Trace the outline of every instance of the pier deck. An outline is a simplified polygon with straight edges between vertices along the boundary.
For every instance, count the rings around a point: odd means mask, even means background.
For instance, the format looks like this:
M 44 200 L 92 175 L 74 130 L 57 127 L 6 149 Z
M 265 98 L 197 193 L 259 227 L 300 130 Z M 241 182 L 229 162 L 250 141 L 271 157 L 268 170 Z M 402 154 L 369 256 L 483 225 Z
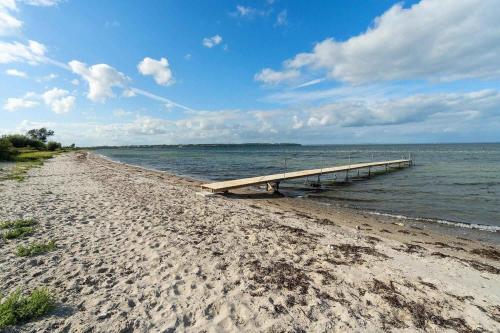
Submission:
M 264 184 L 268 184 L 268 189 L 278 190 L 280 181 L 307 177 L 342 172 L 348 172 L 352 170 L 357 170 L 365 168 L 377 167 L 384 166 L 388 167 L 392 165 L 409 166 L 413 163 L 411 159 L 398 159 L 400 160 L 380 161 L 376 162 L 360 163 L 348 165 L 298 171 L 285 172 L 277 174 L 260 176 L 233 180 L 210 183 L 201 185 L 202 189 L 208 190 L 212 192 L 225 192 L 234 189 Z

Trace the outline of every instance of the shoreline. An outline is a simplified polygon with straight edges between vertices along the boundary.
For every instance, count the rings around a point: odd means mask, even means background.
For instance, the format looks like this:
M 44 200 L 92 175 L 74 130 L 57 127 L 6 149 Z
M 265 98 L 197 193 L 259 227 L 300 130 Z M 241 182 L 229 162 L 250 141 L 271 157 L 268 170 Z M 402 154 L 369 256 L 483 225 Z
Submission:
M 500 246 L 500 227 L 478 224 L 450 221 L 433 218 L 412 217 L 404 215 L 387 213 L 382 211 L 376 211 L 359 208 L 349 207 L 326 203 L 319 202 L 312 199 L 286 195 L 282 197 L 273 195 L 251 188 L 234 190 L 228 195 L 218 194 L 227 197 L 242 195 L 248 195 L 250 198 L 254 196 L 258 200 L 269 198 L 273 201 L 283 201 L 283 199 L 294 200 L 295 203 L 301 201 L 300 205 L 304 211 L 304 213 L 321 211 L 325 209 L 330 213 L 341 211 L 346 214 L 359 215 L 368 215 L 379 216 L 378 221 L 386 219 L 382 223 L 397 225 L 406 224 L 418 228 L 424 229 L 428 232 L 435 233 L 445 236 L 458 237 L 462 240 L 476 241 L 497 246 Z M 104 159 L 110 162 L 142 169 L 148 171 L 163 173 L 173 177 L 177 177 L 181 180 L 186 180 L 190 183 L 194 183 L 198 187 L 205 182 L 211 182 L 207 179 L 198 179 L 194 177 L 186 175 L 177 175 L 173 173 L 152 168 L 127 163 L 115 160 L 104 155 L 93 152 L 88 153 Z M 294 206 L 294 204 L 287 204 L 285 208 L 289 208 Z M 204 190 L 197 188 L 201 192 Z M 272 205 L 272 202 L 267 202 Z
M 36 287 L 49 287 L 57 297 L 56 311 L 39 320 L 11 328 L 12 332 L 38 331 L 113 332 L 184 331 L 192 332 L 245 331 L 420 331 L 495 331 L 500 321 L 500 248 L 473 240 L 465 240 L 406 225 L 394 224 L 388 218 L 319 207 L 314 209 L 302 200 L 247 192 L 221 196 L 200 196 L 197 181 L 105 159 L 95 155 L 80 152 L 63 154 L 45 162 L 42 167 L 30 170 L 24 182 L 0 181 L 0 220 L 34 218 L 38 223 L 35 234 L 19 240 L 0 240 L 0 288 L 5 295 L 21 287 L 31 290 Z M 31 258 L 16 257 L 15 250 L 18 245 L 41 239 L 54 239 L 58 245 L 54 252 Z

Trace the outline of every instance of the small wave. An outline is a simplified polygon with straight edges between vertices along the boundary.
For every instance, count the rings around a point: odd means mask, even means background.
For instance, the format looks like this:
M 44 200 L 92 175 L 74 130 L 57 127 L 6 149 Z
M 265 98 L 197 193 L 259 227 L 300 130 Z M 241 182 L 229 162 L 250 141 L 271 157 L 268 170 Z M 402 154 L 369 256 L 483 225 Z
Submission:
M 494 226 L 479 224 L 470 223 L 462 222 L 449 221 L 440 219 L 436 219 L 415 217 L 410 217 L 402 215 L 393 214 L 377 212 L 367 212 L 368 214 L 381 216 L 385 216 L 399 219 L 408 220 L 412 220 L 425 222 L 436 223 L 458 227 L 485 231 L 492 232 L 500 232 L 500 226 Z
M 481 186 L 479 185 L 493 186 L 500 185 L 500 182 L 492 181 L 494 182 L 456 182 L 452 183 L 452 185 L 463 186 Z
M 340 197 L 333 196 L 315 195 L 306 195 L 306 197 L 310 199 L 323 200 L 346 201 L 344 202 L 365 202 L 370 203 L 379 202 L 379 200 L 373 199 L 364 199 L 358 198 Z

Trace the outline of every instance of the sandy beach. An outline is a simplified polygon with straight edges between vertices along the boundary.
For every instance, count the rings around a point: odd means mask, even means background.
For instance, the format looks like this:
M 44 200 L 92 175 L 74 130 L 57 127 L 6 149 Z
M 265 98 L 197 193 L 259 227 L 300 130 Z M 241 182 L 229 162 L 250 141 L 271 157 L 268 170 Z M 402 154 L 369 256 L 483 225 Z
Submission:
M 32 169 L 24 182 L 0 181 L 0 221 L 34 218 L 40 224 L 33 236 L 20 240 L 0 240 L 0 290 L 5 295 L 21 287 L 29 289 L 41 286 L 49 287 L 57 297 L 57 308 L 48 316 L 25 325 L 7 328 L 8 332 L 359 332 L 412 332 L 417 331 L 500 332 L 500 252 L 497 246 L 465 238 L 441 234 L 384 217 L 346 210 L 315 207 L 295 199 L 253 195 L 243 192 L 226 196 L 201 196 L 198 182 L 110 161 L 90 153 L 67 153 L 47 161 L 41 168 Z M 29 258 L 16 257 L 16 246 L 35 240 L 56 239 L 58 249 L 47 254 Z

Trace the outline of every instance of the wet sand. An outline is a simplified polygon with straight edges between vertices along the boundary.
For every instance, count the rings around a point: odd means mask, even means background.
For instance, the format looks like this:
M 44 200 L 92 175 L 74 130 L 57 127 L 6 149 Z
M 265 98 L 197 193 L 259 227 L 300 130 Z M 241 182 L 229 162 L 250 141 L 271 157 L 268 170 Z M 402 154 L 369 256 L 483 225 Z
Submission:
M 10 329 L 15 332 L 127 332 L 315 331 L 453 331 L 466 332 L 474 330 L 497 332 L 500 324 L 500 252 L 497 246 L 438 233 L 382 216 L 374 216 L 344 209 L 320 207 L 305 201 L 244 192 L 223 196 L 202 196 L 197 181 L 113 162 L 85 152 L 60 155 L 32 171 L 24 182 L 0 181 L 0 219 L 35 218 L 39 223 L 36 233 L 25 240 L 0 241 L 0 286 L 4 295 L 22 286 L 30 288 L 46 286 L 52 289 L 58 300 L 57 309 L 46 318 Z M 54 252 L 28 259 L 15 256 L 15 247 L 36 239 L 56 239 L 58 248 Z

